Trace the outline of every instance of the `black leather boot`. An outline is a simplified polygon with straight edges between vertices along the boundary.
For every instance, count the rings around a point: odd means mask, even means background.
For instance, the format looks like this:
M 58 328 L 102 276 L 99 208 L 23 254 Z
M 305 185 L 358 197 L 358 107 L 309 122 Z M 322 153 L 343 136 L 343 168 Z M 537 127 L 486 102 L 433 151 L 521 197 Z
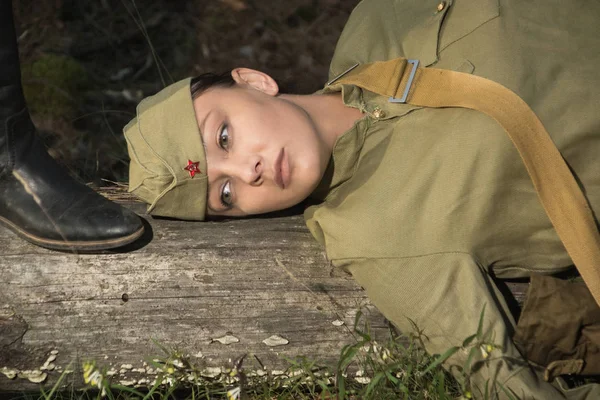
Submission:
M 22 91 L 20 69 L 11 0 L 0 0 L 0 222 L 26 240 L 40 246 L 54 249 L 78 251 L 91 251 L 118 247 L 129 243 L 140 237 L 144 230 L 141 219 L 134 213 L 106 199 L 85 185 L 78 183 L 49 156 L 45 148 L 38 138 L 26 107 Z

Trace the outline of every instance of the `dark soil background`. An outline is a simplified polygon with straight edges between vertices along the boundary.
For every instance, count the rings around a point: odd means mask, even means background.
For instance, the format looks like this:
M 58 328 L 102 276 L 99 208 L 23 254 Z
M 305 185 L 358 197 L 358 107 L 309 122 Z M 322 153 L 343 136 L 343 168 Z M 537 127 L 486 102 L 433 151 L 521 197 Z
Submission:
M 141 99 L 182 78 L 210 71 L 223 72 L 239 66 L 251 67 L 271 74 L 278 82 L 285 93 L 311 93 L 321 88 L 326 80 L 330 60 L 338 37 L 351 11 L 359 0 L 149 0 L 13 0 L 25 93 L 34 120 L 51 154 L 84 182 L 102 186 L 127 180 L 128 159 L 122 128 L 135 114 L 135 107 Z

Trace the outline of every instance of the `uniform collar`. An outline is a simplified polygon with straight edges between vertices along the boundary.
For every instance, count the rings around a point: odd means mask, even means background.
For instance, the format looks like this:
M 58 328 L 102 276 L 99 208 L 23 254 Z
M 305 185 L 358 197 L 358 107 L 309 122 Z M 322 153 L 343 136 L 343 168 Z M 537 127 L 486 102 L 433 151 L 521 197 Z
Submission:
M 324 94 L 341 92 L 343 101 L 346 106 L 356 108 L 365 114 L 365 117 L 359 120 L 347 131 L 336 140 L 328 166 L 321 181 L 309 198 L 318 201 L 323 201 L 341 185 L 352 177 L 357 166 L 361 152 L 372 125 L 379 122 L 400 117 L 420 107 L 407 104 L 390 103 L 387 98 L 363 89 L 355 85 L 338 83 L 333 82 L 314 94 Z
M 309 197 L 314 200 L 322 201 L 339 186 L 351 178 L 358 160 L 369 124 L 369 119 L 366 117 L 359 120 L 348 130 L 341 135 L 336 141 L 333 148 L 332 154 L 324 175 L 321 181 L 317 187 Z M 363 99 L 363 91 L 358 87 L 353 85 L 335 84 L 326 86 L 321 90 L 315 93 L 317 95 L 341 92 L 344 104 L 349 107 L 353 107 L 365 112 L 365 103 Z

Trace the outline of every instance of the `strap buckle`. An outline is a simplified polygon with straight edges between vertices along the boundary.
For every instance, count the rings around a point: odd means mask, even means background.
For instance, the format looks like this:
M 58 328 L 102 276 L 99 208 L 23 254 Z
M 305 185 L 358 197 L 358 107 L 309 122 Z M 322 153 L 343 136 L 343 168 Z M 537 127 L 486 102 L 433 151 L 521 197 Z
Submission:
M 328 86 L 332 84 L 354 69 L 355 68 L 359 66 L 359 63 L 355 63 L 354 65 L 350 67 L 346 70 L 329 81 L 324 85 L 327 86 Z
M 404 92 L 401 98 L 396 98 L 392 96 L 387 100 L 391 103 L 405 103 L 407 98 L 414 79 L 415 74 L 419 64 L 419 60 L 415 59 L 407 59 L 408 64 L 412 64 L 412 69 L 409 76 Z

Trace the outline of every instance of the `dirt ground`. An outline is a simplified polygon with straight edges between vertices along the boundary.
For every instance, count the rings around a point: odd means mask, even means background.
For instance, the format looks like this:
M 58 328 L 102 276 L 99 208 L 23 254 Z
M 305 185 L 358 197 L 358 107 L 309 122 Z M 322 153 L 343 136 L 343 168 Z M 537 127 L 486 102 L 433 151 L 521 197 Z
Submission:
M 143 98 L 156 92 L 169 83 L 208 71 L 223 72 L 239 65 L 254 68 L 270 73 L 278 82 L 285 93 L 310 93 L 321 88 L 326 80 L 330 60 L 338 37 L 351 11 L 359 0 L 35 0 L 13 0 L 26 98 L 41 135 L 53 155 L 83 181 L 103 185 L 109 181 L 126 182 L 128 159 L 121 128 L 135 115 L 135 106 Z

